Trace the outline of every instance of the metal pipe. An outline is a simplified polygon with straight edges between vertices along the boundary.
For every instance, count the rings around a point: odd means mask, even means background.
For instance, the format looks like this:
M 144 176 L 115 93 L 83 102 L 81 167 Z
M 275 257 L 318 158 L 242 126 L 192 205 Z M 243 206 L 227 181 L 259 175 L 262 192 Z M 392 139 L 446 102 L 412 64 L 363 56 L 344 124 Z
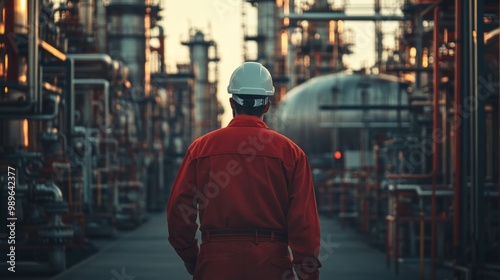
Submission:
M 424 273 L 424 266 L 425 246 L 425 239 L 424 241 L 425 233 L 425 222 L 422 218 L 422 220 L 420 220 L 420 241 L 419 239 L 420 247 L 420 252 L 419 263 L 420 261 L 419 268 L 419 274 L 420 280 L 424 280 L 425 276 Z M 420 211 L 420 217 L 423 218 L 424 216 L 423 210 L 421 213 Z
M 19 61 L 17 57 L 18 52 L 16 50 L 15 40 L 16 20 L 16 15 L 18 14 L 15 10 L 15 1 L 11 0 L 12 1 L 2 1 L 5 12 L 5 17 L 3 18 L 4 28 L 4 33 L 8 36 L 10 43 L 5 44 L 6 55 L 7 59 L 11 62 L 8 66 L 5 77 L 8 82 L 18 82 L 19 76 L 19 66 L 17 62 Z M 17 63 L 11 63 L 15 61 Z M 2 91 L 4 90 L 2 87 Z
M 462 58 L 462 17 L 461 0 L 455 0 L 455 51 L 454 94 L 454 117 L 453 121 L 454 139 L 453 154 L 454 158 L 453 163 L 453 188 L 454 192 L 453 201 L 453 239 L 454 253 L 455 261 L 458 257 L 458 252 L 460 249 L 460 225 L 461 219 L 460 211 L 461 183 L 462 179 L 461 160 L 461 110 L 462 86 L 461 88 Z
M 306 12 L 301 14 L 293 13 L 287 14 L 281 14 L 279 18 L 288 18 L 292 21 L 302 20 L 313 21 L 320 21 L 337 20 L 348 21 L 346 20 L 355 21 L 403 21 L 409 19 L 405 16 L 385 15 L 380 14 L 368 15 L 347 15 L 343 13 L 335 12 Z
M 472 62 L 470 65 L 472 69 L 472 95 L 475 105 L 471 120 L 471 126 L 472 130 L 471 137 L 471 148 L 472 152 L 471 169 L 471 189 L 472 193 L 471 197 L 472 215 L 472 256 L 471 260 L 472 266 L 472 274 L 474 278 L 478 277 L 485 260 L 485 207 L 484 198 L 485 164 L 485 145 L 484 141 L 485 129 L 485 112 L 484 108 L 485 102 L 481 96 L 480 92 L 481 88 L 479 81 L 483 76 L 484 72 L 484 23 L 483 19 L 484 11 L 484 4 L 483 0 L 473 0 L 471 9 L 473 21 L 472 26 L 473 30 L 472 47 Z
M 19 104 L 18 102 L 4 102 L 0 103 L 0 111 L 3 113 L 7 113 L 6 117 L 10 115 L 9 114 L 15 113 L 24 114 L 28 114 L 32 112 L 35 105 L 37 105 L 37 102 L 31 100 L 27 102 Z
M 80 0 L 78 10 L 80 22 L 82 25 L 84 34 L 88 35 L 92 35 L 93 31 L 93 2 L 95 1 L 89 0 Z
M 48 192 L 53 194 L 54 200 L 59 202 L 63 201 L 63 196 L 61 191 L 59 187 L 56 185 L 52 183 L 52 184 L 45 185 L 41 185 L 41 184 L 35 186 L 35 190 L 41 192 Z
M 111 66 L 113 61 L 111 57 L 107 54 L 103 53 L 86 53 L 84 54 L 68 54 L 67 53 L 66 58 L 71 60 L 80 62 L 87 61 L 87 62 L 92 61 L 96 61 L 105 63 Z
M 434 85 L 433 92 L 433 99 L 434 103 L 433 114 L 433 133 L 437 133 L 439 128 L 439 95 L 440 91 L 439 86 L 440 79 L 439 70 L 439 50 L 440 46 L 439 42 L 440 16 L 440 7 L 438 4 L 434 9 L 434 32 L 433 36 L 434 60 L 433 85 Z M 436 138 L 433 142 L 434 146 L 433 152 L 432 181 L 432 194 L 431 201 L 432 199 L 431 214 L 431 279 L 436 279 L 436 213 L 436 188 L 439 159 L 439 144 Z
M 109 103 L 110 101 L 109 96 L 110 98 L 109 85 L 110 85 L 108 81 L 104 79 L 74 79 L 73 82 L 74 85 L 102 85 L 104 89 L 104 110 L 105 128 L 105 132 L 107 135 L 107 131 L 110 126 L 109 113 Z M 74 112 L 75 108 L 74 107 L 74 102 L 73 102 L 71 110 L 72 111 Z
M 112 65 L 113 61 L 111 57 L 107 54 L 70 54 L 66 55 L 67 63 L 67 86 L 66 101 L 69 105 L 66 113 L 66 117 L 67 125 L 66 125 L 68 137 L 68 145 L 71 145 L 71 134 L 73 133 L 74 125 L 74 110 L 75 108 L 74 99 L 75 65 L 75 61 L 88 61 L 86 62 L 95 61 L 102 62 L 108 65 Z
M 155 27 L 157 28 L 159 33 L 158 37 L 160 45 L 159 49 L 160 53 L 160 69 L 161 73 L 165 73 L 165 41 L 164 30 L 162 26 L 158 25 Z
M 38 48 L 38 37 L 39 5 L 39 0 L 33 0 L 29 2 L 28 6 L 29 12 L 29 24 L 30 28 L 28 30 L 28 84 L 29 100 L 38 101 L 37 91 L 38 79 L 38 69 L 39 65 L 38 56 L 39 49 Z M 18 63 L 17 61 L 14 63 Z
M 411 108 L 411 106 L 405 105 L 323 105 L 319 106 L 320 111 L 321 110 L 407 110 Z
M 499 191 L 498 200 L 498 212 L 496 213 L 500 213 L 500 90 L 499 89 L 498 96 L 498 100 L 499 102 L 497 110 L 498 116 L 498 139 L 497 137 L 498 143 L 498 155 L 497 159 L 498 174 L 497 172 L 498 180 L 498 193 Z M 500 214 L 498 216 L 497 214 L 498 221 L 497 225 L 498 229 L 497 228 L 498 236 L 498 242 L 496 243 L 500 244 Z M 500 250 L 496 250 L 498 251 L 498 259 L 500 262 Z M 498 34 L 498 39 L 500 43 L 500 31 Z M 500 81 L 500 62 L 499 65 L 499 79 Z M 498 57 L 500 57 L 500 46 L 499 48 L 499 52 Z M 499 6 L 499 15 L 500 13 L 500 4 Z
M 54 104 L 54 109 L 52 113 L 48 114 L 18 114 L 14 115 L 9 113 L 0 115 L 0 120 L 6 119 L 13 120 L 25 119 L 32 120 L 52 120 L 58 117 L 59 113 L 60 97 L 57 95 L 50 95 L 48 99 L 52 101 Z M 34 103 L 30 103 L 34 105 L 36 104 Z

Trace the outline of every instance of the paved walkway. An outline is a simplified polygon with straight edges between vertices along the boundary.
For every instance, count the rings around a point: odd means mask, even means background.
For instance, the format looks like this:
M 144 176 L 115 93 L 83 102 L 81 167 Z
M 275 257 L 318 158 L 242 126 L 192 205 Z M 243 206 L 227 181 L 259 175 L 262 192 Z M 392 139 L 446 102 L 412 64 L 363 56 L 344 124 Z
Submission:
M 153 214 L 147 223 L 135 230 L 127 233 L 117 240 L 109 242 L 101 248 L 98 253 L 52 278 L 25 278 L 31 280 L 35 279 L 40 280 L 153 280 L 186 280 L 190 279 L 182 263 L 168 243 L 165 216 L 161 214 Z M 341 229 L 337 222 L 323 217 L 321 221 L 322 233 L 322 250 L 320 255 L 323 265 L 321 272 L 321 280 L 393 280 L 397 279 L 412 280 L 418 280 L 416 273 L 406 266 L 401 266 L 399 276 L 394 275 L 393 271 L 386 269 L 384 253 L 368 245 L 359 235 L 350 229 Z

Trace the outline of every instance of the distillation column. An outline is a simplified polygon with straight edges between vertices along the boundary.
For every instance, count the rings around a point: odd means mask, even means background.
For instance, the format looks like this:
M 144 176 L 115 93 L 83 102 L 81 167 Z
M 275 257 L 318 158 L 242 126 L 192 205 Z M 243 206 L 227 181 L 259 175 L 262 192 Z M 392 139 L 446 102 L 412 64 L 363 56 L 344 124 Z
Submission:
M 214 41 L 208 40 L 205 39 L 205 35 L 200 31 L 196 31 L 187 42 L 182 42 L 182 44 L 189 47 L 191 64 L 193 70 L 195 74 L 194 97 L 195 102 L 194 107 L 194 138 L 197 138 L 211 131 L 212 126 L 211 121 L 211 111 L 212 107 L 211 94 L 209 84 L 208 69 L 209 57 L 208 53 L 210 47 L 214 45 Z
M 265 1 L 258 1 L 257 12 L 258 16 L 258 20 L 257 33 L 258 38 L 263 38 L 258 44 L 258 56 L 257 60 L 269 69 L 272 73 L 276 73 L 278 70 L 273 68 L 275 60 L 275 54 L 277 51 L 277 40 L 276 36 L 280 33 L 278 29 L 278 25 L 279 19 L 277 13 L 277 9 L 275 1 L 263 0 Z

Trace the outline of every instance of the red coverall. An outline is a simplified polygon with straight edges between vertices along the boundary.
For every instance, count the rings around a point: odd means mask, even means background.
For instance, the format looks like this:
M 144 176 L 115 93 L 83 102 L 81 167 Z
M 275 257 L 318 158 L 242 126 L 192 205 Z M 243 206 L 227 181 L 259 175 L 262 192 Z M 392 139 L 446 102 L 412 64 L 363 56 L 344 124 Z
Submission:
M 169 241 L 180 257 L 186 262 L 197 260 L 193 279 L 241 280 L 246 279 L 272 280 L 293 279 L 292 265 L 299 279 L 315 280 L 319 278 L 318 268 L 322 265 L 318 259 L 320 244 L 320 228 L 310 167 L 303 151 L 289 139 L 269 129 L 260 118 L 246 115 L 236 115 L 227 127 L 207 134 L 195 140 L 188 150 L 176 178 L 168 201 L 167 214 Z M 259 235 L 227 235 L 220 238 L 210 237 L 210 231 L 226 229 L 274 230 L 288 232 L 288 243 Z M 200 249 L 195 235 L 198 227 L 196 221 L 199 210 L 200 230 L 205 235 Z M 290 246 L 293 257 L 293 263 L 290 258 L 288 246 Z

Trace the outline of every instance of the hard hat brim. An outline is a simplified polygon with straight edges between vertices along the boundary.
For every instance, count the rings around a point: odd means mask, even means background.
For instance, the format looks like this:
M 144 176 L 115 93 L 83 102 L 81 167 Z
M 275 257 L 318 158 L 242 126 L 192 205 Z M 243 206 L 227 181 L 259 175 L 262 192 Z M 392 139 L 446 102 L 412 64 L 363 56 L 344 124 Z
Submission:
M 245 95 L 252 95 L 269 96 L 273 96 L 275 89 L 273 85 L 272 90 L 273 91 L 266 91 L 265 89 L 261 88 L 241 87 L 243 88 L 237 89 L 232 89 L 228 87 L 228 93 L 232 94 Z

